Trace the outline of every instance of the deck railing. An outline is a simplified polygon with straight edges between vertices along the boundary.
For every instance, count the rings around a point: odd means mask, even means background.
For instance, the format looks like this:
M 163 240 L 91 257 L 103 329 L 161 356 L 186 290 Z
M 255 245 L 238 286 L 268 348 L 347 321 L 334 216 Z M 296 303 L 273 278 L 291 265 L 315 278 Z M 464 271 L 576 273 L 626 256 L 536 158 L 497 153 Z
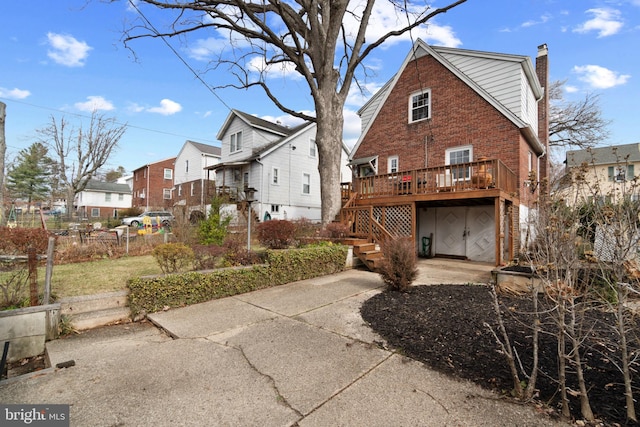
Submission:
M 480 160 L 480 161 L 435 167 L 363 177 L 355 179 L 353 191 L 357 193 L 359 199 L 392 196 L 428 194 L 442 192 L 470 190 L 499 189 L 509 193 L 515 193 L 518 188 L 515 173 L 499 160 Z M 346 190 L 342 188 L 343 196 Z

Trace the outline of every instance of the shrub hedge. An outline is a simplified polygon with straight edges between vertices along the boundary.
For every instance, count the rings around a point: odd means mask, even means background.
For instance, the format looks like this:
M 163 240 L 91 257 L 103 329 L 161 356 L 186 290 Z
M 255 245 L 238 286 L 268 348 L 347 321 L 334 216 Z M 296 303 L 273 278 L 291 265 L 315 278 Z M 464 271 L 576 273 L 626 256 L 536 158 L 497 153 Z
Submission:
M 267 250 L 267 263 L 245 267 L 235 267 L 223 269 L 158 276 L 133 278 L 129 280 L 129 306 L 133 317 L 162 310 L 168 307 L 180 307 L 287 283 L 334 273 L 345 269 L 347 247 L 343 245 L 324 245 L 298 249 L 278 250 Z

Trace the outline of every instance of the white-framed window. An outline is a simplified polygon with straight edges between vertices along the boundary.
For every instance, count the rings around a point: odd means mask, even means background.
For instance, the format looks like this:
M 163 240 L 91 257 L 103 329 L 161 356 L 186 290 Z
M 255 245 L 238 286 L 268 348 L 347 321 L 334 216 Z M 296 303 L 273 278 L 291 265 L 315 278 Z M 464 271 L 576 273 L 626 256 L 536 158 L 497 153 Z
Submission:
M 274 213 L 279 213 L 280 209 L 280 205 L 278 205 L 272 204 L 271 207 L 271 212 Z
M 244 172 L 243 175 L 243 187 L 248 187 L 250 186 L 249 179 L 249 172 Z
M 111 202 L 112 198 L 111 197 L 111 193 L 105 193 L 105 202 Z
M 164 189 L 163 190 L 163 199 L 167 200 L 171 199 L 171 189 L 166 188 Z
M 279 185 L 279 168 L 275 167 L 274 167 L 272 171 L 272 184 L 275 185 Z
M 195 182 L 191 182 L 190 189 L 190 196 L 194 196 L 195 194 Z
M 91 217 L 95 217 L 94 218 L 100 217 L 100 209 L 98 208 L 91 208 Z
M 533 154 L 530 150 L 528 153 L 528 170 L 530 173 L 533 169 Z
M 399 168 L 398 167 L 399 163 L 399 159 L 397 155 L 393 155 L 395 156 L 389 156 L 388 159 L 388 173 L 393 173 L 398 172 Z
M 187 160 L 189 159 L 185 160 L 185 173 L 188 173 L 189 171 L 189 160 Z
M 409 98 L 409 123 L 411 123 L 431 118 L 431 91 L 428 89 L 411 94 Z
M 178 185 L 178 197 L 181 197 L 182 195 L 182 185 L 180 185 L 182 184 Z
M 445 152 L 445 165 L 455 165 L 469 163 L 473 157 L 472 146 L 468 145 L 466 146 L 461 146 L 447 149 Z M 470 179 L 470 166 L 449 167 L 448 169 L 453 176 L 453 180 L 466 180 Z
M 118 195 L 118 199 L 119 201 L 123 201 L 124 199 L 124 195 L 123 193 L 119 193 Z
M 241 150 L 242 148 L 242 132 L 240 131 L 230 136 L 230 152 L 233 153 Z
M 310 194 L 310 174 L 304 173 L 303 172 L 302 181 L 302 193 L 305 194 Z
M 164 168 L 164 179 L 168 179 L 168 180 L 172 179 L 173 171 L 172 169 L 168 168 Z
M 309 142 L 309 156 L 315 158 L 317 154 L 317 149 L 315 139 L 310 139 Z
M 633 179 L 635 175 L 634 170 L 634 164 L 623 166 L 608 166 L 608 181 L 619 182 L 624 182 Z

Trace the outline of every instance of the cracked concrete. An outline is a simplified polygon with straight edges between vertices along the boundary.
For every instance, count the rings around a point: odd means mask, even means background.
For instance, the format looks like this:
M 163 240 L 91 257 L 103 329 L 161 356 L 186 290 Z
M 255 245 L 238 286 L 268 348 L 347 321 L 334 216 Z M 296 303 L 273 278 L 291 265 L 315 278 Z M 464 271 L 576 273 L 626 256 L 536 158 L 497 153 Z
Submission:
M 158 426 L 191 425 L 258 426 L 381 426 L 398 425 L 487 426 L 534 426 L 555 424 L 529 407 L 513 405 L 472 384 L 448 378 L 386 348 L 380 337 L 364 324 L 359 312 L 362 302 L 381 290 L 382 282 L 377 275 L 366 271 L 350 270 L 338 274 L 262 290 L 246 294 L 150 315 L 157 328 L 148 323 L 111 326 L 48 343 L 48 350 L 53 364 L 70 360 L 77 362 L 74 367 L 48 372 L 18 381 L 0 383 L 0 400 L 4 403 L 71 403 L 71 425 L 111 426 L 115 425 Z M 432 266 L 421 260 L 419 284 L 484 282 L 489 279 L 491 266 L 455 261 L 434 260 Z

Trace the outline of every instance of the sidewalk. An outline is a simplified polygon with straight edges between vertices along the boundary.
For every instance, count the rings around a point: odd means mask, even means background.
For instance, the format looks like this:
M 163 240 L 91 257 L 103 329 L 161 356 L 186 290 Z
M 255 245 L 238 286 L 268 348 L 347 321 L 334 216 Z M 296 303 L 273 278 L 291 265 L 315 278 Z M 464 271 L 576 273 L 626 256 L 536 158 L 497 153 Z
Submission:
M 148 322 L 100 328 L 77 336 L 47 343 L 52 365 L 74 359 L 75 366 L 0 384 L 0 400 L 4 403 L 71 403 L 71 426 L 176 426 L 432 426 L 529 426 L 556 425 L 529 408 L 502 400 L 497 396 L 470 383 L 457 381 L 429 369 L 422 364 L 385 349 L 380 338 L 364 324 L 359 312 L 361 303 L 383 289 L 378 274 L 359 270 L 349 270 L 338 274 L 289 284 L 232 297 L 150 315 L 155 327 Z M 421 260 L 418 284 L 486 282 L 493 266 L 450 260 Z

